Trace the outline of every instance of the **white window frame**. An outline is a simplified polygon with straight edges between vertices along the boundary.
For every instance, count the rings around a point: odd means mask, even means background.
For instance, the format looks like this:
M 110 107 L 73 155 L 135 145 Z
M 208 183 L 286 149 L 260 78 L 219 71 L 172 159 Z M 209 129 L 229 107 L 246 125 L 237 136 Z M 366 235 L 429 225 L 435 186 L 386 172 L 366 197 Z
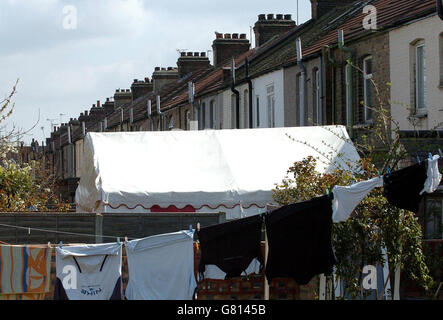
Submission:
M 346 124 L 349 128 L 351 125 L 351 120 L 350 122 L 351 116 L 350 118 L 351 112 L 351 102 L 352 104 L 351 97 L 351 82 L 349 78 L 349 74 L 348 71 L 351 67 L 351 65 L 350 64 L 346 64 L 345 69 L 345 98 L 346 118 Z
M 267 124 L 269 128 L 274 128 L 275 126 L 275 88 L 273 83 L 266 86 L 267 96 L 267 106 L 268 122 Z
M 373 75 L 373 70 L 372 70 L 370 74 L 368 74 L 366 69 L 367 69 L 366 61 L 371 60 L 371 68 L 373 69 L 373 62 L 372 56 L 368 56 L 363 59 L 363 69 L 364 89 L 364 116 L 365 122 L 372 122 L 373 120 L 373 110 L 370 111 L 372 111 L 371 118 L 368 118 L 368 112 L 369 110 L 367 106 L 368 106 L 367 96 L 368 88 L 367 83 L 372 81 Z M 373 95 L 371 99 L 374 99 Z M 369 106 L 372 107 L 373 109 L 373 106 Z
M 424 113 L 425 113 L 427 109 L 426 90 L 426 48 L 425 43 L 421 42 L 415 46 L 415 110 L 417 114 Z M 420 48 L 422 48 L 423 60 L 424 61 L 423 66 L 422 75 L 423 73 L 423 86 L 422 90 L 423 100 L 423 106 L 421 107 L 418 105 L 420 104 L 419 100 L 419 90 L 420 92 L 419 83 L 419 55 L 418 53 Z
M 314 77 L 313 86 L 314 91 L 315 89 L 315 93 L 313 96 L 314 101 L 313 108 L 315 109 L 316 117 L 317 118 L 313 119 L 315 121 L 315 125 L 321 125 L 322 123 L 322 112 L 321 107 L 320 86 L 320 72 L 318 68 L 314 70 L 313 79 Z

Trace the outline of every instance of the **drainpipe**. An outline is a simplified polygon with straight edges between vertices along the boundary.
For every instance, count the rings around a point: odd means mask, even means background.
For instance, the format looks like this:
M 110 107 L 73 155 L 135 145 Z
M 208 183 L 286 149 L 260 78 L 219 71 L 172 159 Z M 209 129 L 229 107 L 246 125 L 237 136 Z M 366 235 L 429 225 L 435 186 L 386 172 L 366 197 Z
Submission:
M 193 111 L 193 119 L 194 123 L 196 120 L 197 124 L 197 130 L 199 129 L 198 126 L 198 118 L 197 107 L 195 103 L 195 87 L 194 83 L 190 81 L 189 83 L 188 81 L 188 99 L 192 107 Z
M 150 121 L 150 131 L 154 131 L 154 127 L 152 113 L 152 104 L 151 100 L 148 99 L 147 102 L 147 108 L 148 118 Z
M 353 105 L 354 99 L 353 76 L 353 72 L 352 67 L 348 68 L 347 75 L 348 79 L 350 79 L 349 89 L 350 93 L 350 129 L 349 127 L 350 138 L 353 139 L 354 137 L 353 127 L 354 125 L 354 110 Z M 348 53 L 348 60 L 353 61 L 353 54 L 352 50 L 344 46 L 344 34 L 342 29 L 341 28 L 338 32 L 338 45 L 339 49 L 347 53 Z
M 443 20 L 443 1 L 441 0 L 436 0 L 437 4 L 436 3 L 437 7 L 438 14 L 441 20 Z
M 319 70 L 320 76 L 319 82 L 320 80 L 320 102 L 319 100 L 320 106 L 320 123 L 321 125 L 326 124 L 325 118 L 326 119 L 327 118 L 324 106 L 324 89 L 323 82 L 324 78 L 323 73 L 323 54 L 321 54 L 320 57 L 320 66 Z
M 124 115 L 124 111 L 122 107 L 120 107 L 115 110 L 121 110 L 121 117 L 120 130 L 123 131 L 123 125 Z
M 324 48 L 325 47 L 328 53 L 328 60 L 332 67 L 332 87 L 331 85 L 332 91 L 331 97 L 332 99 L 332 124 L 335 124 L 336 104 L 335 97 L 336 85 L 335 80 L 336 82 L 335 75 L 335 69 L 336 63 L 335 59 L 331 56 L 330 47 L 325 45 Z
M 301 71 L 301 82 L 299 90 L 300 90 L 300 108 L 299 112 L 300 122 L 300 126 L 304 126 L 305 124 L 306 101 L 305 92 L 306 70 L 306 69 L 302 62 L 302 54 L 301 39 L 297 37 L 296 41 L 297 57 L 297 64 Z
M 156 106 L 157 114 L 159 115 L 160 119 L 160 127 L 161 127 L 164 121 L 163 120 L 164 114 L 165 113 L 161 112 L 160 107 L 160 95 L 157 95 L 156 98 Z
M 239 91 L 235 89 L 235 62 L 234 58 L 232 58 L 231 65 L 231 90 L 236 96 L 236 103 L 235 101 L 236 109 L 236 129 L 239 129 L 240 127 L 239 116 L 239 104 L 240 96 Z
M 249 105 L 248 103 L 249 109 L 248 113 L 249 117 L 249 128 L 253 128 L 253 101 L 252 86 L 252 81 L 250 77 L 249 71 L 250 63 L 248 57 L 246 57 L 245 60 L 245 68 L 246 80 L 248 84 L 248 93 Z

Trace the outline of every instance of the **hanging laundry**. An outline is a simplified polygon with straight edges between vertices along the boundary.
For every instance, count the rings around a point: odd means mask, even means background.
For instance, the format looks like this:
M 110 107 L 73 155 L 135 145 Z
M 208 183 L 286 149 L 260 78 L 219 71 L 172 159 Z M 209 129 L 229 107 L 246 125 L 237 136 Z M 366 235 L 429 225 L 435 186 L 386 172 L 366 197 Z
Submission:
M 428 159 L 427 178 L 424 184 L 424 188 L 420 193 L 421 196 L 424 192 L 431 193 L 433 193 L 438 187 L 441 181 L 442 177 L 442 176 L 439 171 L 438 165 L 438 161 L 440 157 L 439 155 L 435 155 L 431 158 L 433 159 Z
M 261 216 L 257 215 L 250 217 L 236 220 L 203 228 L 198 232 L 198 237 L 201 249 L 201 257 L 199 267 L 199 277 L 201 281 L 205 278 L 218 279 L 226 279 L 234 277 L 245 276 L 254 273 L 260 273 L 263 266 L 263 258 L 261 248 L 261 244 L 262 224 L 263 220 Z
M 390 204 L 399 208 L 411 211 L 417 213 L 422 196 L 420 194 L 421 191 L 427 178 L 425 162 L 423 160 L 421 163 L 410 166 L 391 173 L 391 174 L 384 174 L 384 194 Z
M 357 206 L 375 187 L 383 187 L 383 177 L 381 176 L 366 181 L 362 181 L 354 184 L 350 186 L 335 186 L 332 191 L 334 196 L 332 204 L 333 212 L 333 222 L 339 222 L 346 221 Z
M 180 231 L 178 232 L 158 235 L 136 240 L 130 241 L 126 243 L 126 250 L 128 261 L 128 267 L 129 279 L 125 294 L 127 300 L 192 300 L 197 286 L 194 274 L 194 263 L 193 232 L 189 231 Z
M 299 285 L 306 285 L 316 275 L 321 274 L 330 275 L 333 271 L 333 267 L 336 261 L 332 246 L 332 200 L 329 195 L 320 197 L 307 201 L 293 204 L 283 207 L 272 212 L 265 217 L 266 228 L 269 248 L 265 272 L 269 283 L 274 278 L 283 277 L 292 278 L 297 281 Z
M 122 264 L 122 244 L 116 243 L 109 243 L 105 244 L 94 244 L 56 247 L 56 275 L 57 275 L 54 292 L 54 300 L 122 300 L 122 294 L 121 270 Z
M 45 296 L 50 290 L 50 269 L 52 249 L 48 247 L 9 245 L 0 245 L 0 300 L 43 300 Z

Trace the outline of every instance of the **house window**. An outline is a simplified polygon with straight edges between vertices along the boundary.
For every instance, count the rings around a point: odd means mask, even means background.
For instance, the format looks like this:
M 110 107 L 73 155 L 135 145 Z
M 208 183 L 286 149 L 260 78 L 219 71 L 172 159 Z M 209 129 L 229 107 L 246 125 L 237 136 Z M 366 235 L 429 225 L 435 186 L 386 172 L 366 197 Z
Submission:
M 274 90 L 274 86 L 273 84 L 267 86 L 267 101 L 268 121 L 268 127 L 271 128 L 275 127 L 275 99 Z
M 216 108 L 215 101 L 213 100 L 210 101 L 209 118 L 209 126 L 211 129 L 215 129 L 216 117 Z
M 300 73 L 296 77 L 296 100 L 297 108 L 299 112 L 299 121 L 298 119 L 299 126 L 304 126 L 305 124 L 305 113 L 302 96 L 301 92 L 302 84 L 302 78 Z
M 174 129 L 174 117 L 171 115 L 169 118 L 169 122 L 168 129 L 170 130 Z
M 237 118 L 236 97 L 233 93 L 233 95 L 231 95 L 231 128 L 233 129 L 237 128 Z
M 439 60 L 440 58 L 440 85 L 439 83 L 440 88 L 443 88 L 443 32 L 442 32 L 439 37 L 439 48 L 440 55 Z
M 431 198 L 426 200 L 425 216 L 424 227 L 424 235 L 425 239 L 443 239 L 443 223 L 442 219 L 443 199 L 441 198 Z
M 372 57 L 370 56 L 364 59 L 363 61 L 364 95 L 364 112 L 365 122 L 369 122 L 373 120 L 374 94 L 374 87 L 372 82 L 373 74 L 373 70 Z
M 418 113 L 422 112 L 426 110 L 426 54 L 425 45 L 422 41 L 416 45 L 415 50 L 415 86 L 416 84 L 415 91 L 415 102 L 416 112 Z
M 244 90 L 243 112 L 244 120 L 244 128 L 248 128 L 249 126 L 249 113 L 248 96 L 249 98 L 248 90 Z
M 190 116 L 190 112 L 188 109 L 185 113 L 185 128 L 186 130 L 190 130 L 190 120 L 191 122 Z
M 259 95 L 257 95 L 256 98 L 256 127 L 260 127 L 260 102 Z
M 351 82 L 350 75 L 351 65 L 347 64 L 346 63 L 345 72 L 345 100 L 346 98 L 345 104 L 346 110 L 345 108 L 346 117 L 345 115 L 346 120 L 346 124 L 349 128 L 351 125 L 351 102 L 352 104 L 351 95 Z
M 206 105 L 204 102 L 201 107 L 201 128 L 203 131 L 206 127 Z
M 319 125 L 321 125 L 322 111 L 321 112 L 320 97 L 320 74 L 318 69 L 316 67 L 313 72 L 313 80 L 312 84 L 313 94 L 313 120 L 314 124 Z

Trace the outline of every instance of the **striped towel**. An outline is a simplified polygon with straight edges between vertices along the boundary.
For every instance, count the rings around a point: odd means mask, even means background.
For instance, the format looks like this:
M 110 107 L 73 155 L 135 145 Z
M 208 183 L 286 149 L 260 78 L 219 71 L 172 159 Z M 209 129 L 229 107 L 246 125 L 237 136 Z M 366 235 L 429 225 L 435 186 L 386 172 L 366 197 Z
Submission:
M 26 246 L 0 245 L 0 300 L 26 300 L 30 299 L 34 300 L 43 299 L 45 294 L 50 291 L 50 273 L 52 248 L 46 247 Z

